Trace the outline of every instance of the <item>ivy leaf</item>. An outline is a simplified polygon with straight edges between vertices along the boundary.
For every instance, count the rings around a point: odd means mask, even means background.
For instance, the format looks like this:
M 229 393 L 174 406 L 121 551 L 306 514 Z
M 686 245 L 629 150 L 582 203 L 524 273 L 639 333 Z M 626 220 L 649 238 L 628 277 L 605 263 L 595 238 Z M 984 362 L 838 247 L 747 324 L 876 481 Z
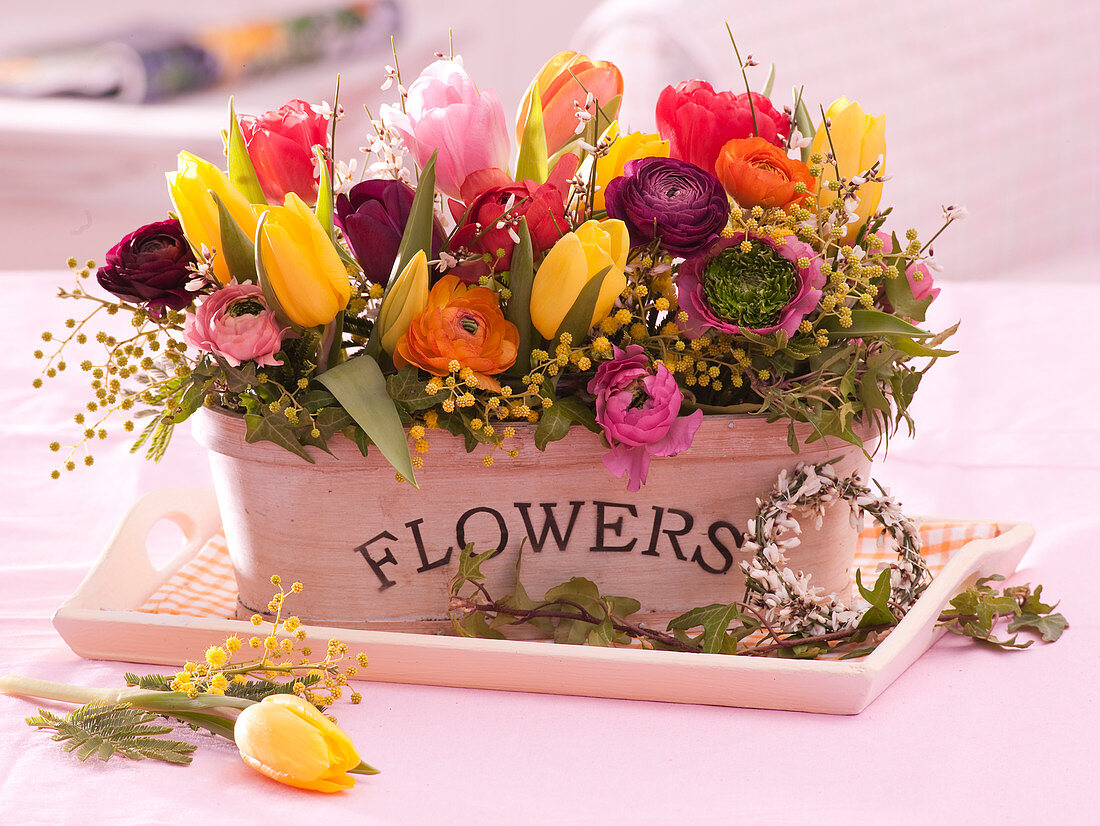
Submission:
M 1052 642 L 1057 640 L 1068 626 L 1065 617 L 1059 613 L 1040 615 L 1026 610 L 1010 621 L 1007 628 L 1008 632 L 1012 633 L 1022 629 L 1029 629 L 1039 633 L 1044 642 Z
M 63 718 L 40 708 L 39 716 L 26 718 L 27 724 L 38 729 L 51 729 L 56 732 L 51 738 L 62 743 L 62 748 L 69 752 L 76 751 L 77 758 L 83 761 L 94 755 L 104 762 L 116 754 L 135 760 L 150 758 L 178 765 L 188 765 L 192 759 L 190 755 L 197 748 L 192 744 L 159 738 L 173 730 L 170 726 L 151 725 L 157 714 L 136 709 L 127 704 L 111 704 L 96 702 L 75 709 Z
M 889 607 L 889 603 L 891 592 L 891 571 L 888 567 L 880 573 L 871 589 L 867 589 L 862 583 L 860 570 L 856 569 L 856 584 L 861 596 L 869 603 L 869 607 L 860 618 L 857 628 L 865 628 L 885 624 L 895 625 L 897 621 Z
M 244 417 L 246 428 L 245 442 L 252 443 L 263 441 L 268 441 L 296 454 L 311 464 L 316 462 L 298 441 L 289 423 L 281 414 L 268 414 L 265 410 L 265 414 L 256 414 L 246 413 Z
M 481 564 L 498 553 L 494 549 L 475 555 L 473 543 L 467 543 L 460 552 L 457 571 L 452 579 L 449 591 L 452 596 L 457 596 L 462 586 L 471 581 L 476 582 L 482 582 L 486 576 L 480 571 Z
M 420 380 L 418 368 L 412 367 L 406 367 L 398 372 L 388 377 L 386 384 L 389 395 L 407 411 L 417 411 L 430 408 L 439 402 L 439 397 L 428 393 L 425 389 L 427 382 Z
M 562 439 L 567 435 L 572 424 L 572 420 L 568 413 L 556 402 L 551 408 L 544 409 L 535 430 L 534 439 L 537 450 L 544 451 L 549 443 Z
M 704 653 L 735 653 L 736 640 L 727 633 L 730 624 L 741 616 L 736 604 L 712 604 L 691 610 L 671 620 L 668 625 L 668 630 L 686 630 L 701 626 L 704 630 L 694 641 Z

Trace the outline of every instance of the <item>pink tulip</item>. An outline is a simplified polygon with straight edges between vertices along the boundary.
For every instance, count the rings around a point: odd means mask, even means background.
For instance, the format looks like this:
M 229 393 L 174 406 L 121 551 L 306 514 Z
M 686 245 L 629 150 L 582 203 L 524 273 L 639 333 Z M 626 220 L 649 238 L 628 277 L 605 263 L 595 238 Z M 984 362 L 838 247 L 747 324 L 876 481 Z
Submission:
M 259 116 L 239 115 L 238 120 L 249 156 L 255 169 L 263 192 L 269 203 L 283 205 L 287 192 L 293 192 L 308 203 L 316 202 L 318 185 L 313 152 L 313 146 L 328 147 L 329 122 L 327 118 L 315 112 L 311 105 L 296 98 L 278 109 Z
M 421 168 L 429 161 L 433 151 L 438 150 L 436 169 L 436 186 L 439 191 L 453 198 L 460 198 L 462 185 L 468 176 L 477 171 L 490 168 L 508 169 L 511 149 L 503 109 L 495 90 L 480 93 L 459 62 L 443 59 L 429 65 L 409 87 L 404 113 L 399 107 L 384 105 L 379 110 L 386 126 L 400 134 Z
M 268 309 L 261 288 L 254 284 L 231 284 L 209 295 L 185 321 L 184 336 L 187 343 L 203 351 L 219 355 L 235 368 L 245 361 L 253 361 L 262 366 L 277 366 L 283 363 L 275 358 L 286 330 L 277 321 L 273 312 Z

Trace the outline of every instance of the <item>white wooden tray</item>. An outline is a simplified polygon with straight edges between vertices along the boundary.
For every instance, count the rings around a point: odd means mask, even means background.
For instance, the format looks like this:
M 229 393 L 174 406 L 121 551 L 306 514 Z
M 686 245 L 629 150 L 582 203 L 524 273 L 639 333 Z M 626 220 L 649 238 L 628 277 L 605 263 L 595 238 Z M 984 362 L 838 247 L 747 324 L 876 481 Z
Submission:
M 369 656 L 370 664 L 356 679 L 379 681 L 844 714 L 861 712 L 945 632 L 934 624 L 942 609 L 956 593 L 980 576 L 1013 574 L 1035 533 L 1028 523 L 997 523 L 1000 536 L 972 541 L 957 551 L 899 625 L 869 656 L 855 660 L 795 660 L 559 645 L 543 642 L 491 640 L 306 626 L 311 642 L 322 646 L 333 635 Z M 214 492 L 198 488 L 156 491 L 139 500 L 120 524 L 95 566 L 75 593 L 57 611 L 53 624 L 74 652 L 83 657 L 176 666 L 200 658 L 207 647 L 233 634 L 250 635 L 254 626 L 238 620 L 144 613 L 136 610 L 221 527 Z M 163 519 L 177 524 L 184 534 L 183 549 L 158 571 L 149 559 L 145 541 L 152 527 Z

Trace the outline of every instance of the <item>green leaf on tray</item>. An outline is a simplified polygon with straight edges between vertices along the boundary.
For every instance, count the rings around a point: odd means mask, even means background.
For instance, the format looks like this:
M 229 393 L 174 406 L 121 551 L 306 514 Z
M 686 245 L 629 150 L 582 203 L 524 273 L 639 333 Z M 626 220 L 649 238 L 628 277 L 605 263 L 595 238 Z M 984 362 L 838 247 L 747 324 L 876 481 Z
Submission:
M 889 606 L 891 591 L 891 571 L 888 567 L 880 573 L 871 589 L 867 589 L 863 584 L 860 571 L 857 567 L 856 574 L 856 585 L 861 596 L 869 603 L 869 607 L 861 617 L 857 627 L 864 628 L 887 624 L 895 624 L 896 620 Z

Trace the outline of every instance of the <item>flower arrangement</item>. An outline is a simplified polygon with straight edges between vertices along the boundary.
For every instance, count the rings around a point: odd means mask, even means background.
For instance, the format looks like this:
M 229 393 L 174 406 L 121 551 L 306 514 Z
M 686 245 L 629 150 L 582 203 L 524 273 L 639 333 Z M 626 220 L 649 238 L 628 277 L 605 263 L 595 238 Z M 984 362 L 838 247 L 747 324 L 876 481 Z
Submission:
M 668 86 L 656 102 L 657 134 L 631 132 L 616 120 L 623 80 L 611 63 L 565 51 L 549 60 L 531 83 L 516 117 L 517 159 L 507 121 L 496 92 L 479 90 L 457 56 L 440 57 L 409 84 L 390 66 L 385 84 L 397 97 L 379 109 L 365 164 L 335 162 L 333 148 L 341 107 L 295 101 L 259 116 L 231 114 L 226 140 L 226 169 L 183 151 L 167 182 L 174 214 L 131 232 L 109 251 L 94 277 L 115 300 L 95 296 L 80 284 L 60 295 L 94 302 L 90 315 L 69 320 L 52 353 L 39 352 L 47 379 L 65 368 L 64 347 L 88 341 L 92 316 L 128 314 L 133 331 L 93 334 L 103 349 L 99 360 L 83 360 L 95 397 L 76 418 L 84 433 L 60 463 L 70 470 L 116 412 L 129 432 L 142 412 L 151 418 L 134 445 L 159 459 L 175 426 L 206 404 L 243 415 L 249 441 L 270 440 L 312 462 L 309 451 L 344 433 L 365 453 L 376 447 L 409 483 L 425 462 L 426 429 L 446 428 L 491 465 L 499 453 L 515 456 L 516 426 L 532 424 L 538 450 L 580 424 L 606 437 L 605 466 L 635 491 L 645 482 L 651 462 L 687 450 L 704 414 L 753 413 L 791 423 L 789 444 L 797 452 L 794 422 L 812 424 L 811 440 L 829 437 L 860 445 L 867 429 L 888 435 L 904 422 L 923 374 L 952 330 L 934 334 L 919 327 L 936 295 L 929 246 L 912 230 L 887 230 L 884 121 L 843 98 L 822 109 L 816 128 L 799 92 L 786 108 L 747 87 L 751 57 L 742 63 L 746 92 L 718 91 L 700 79 Z M 965 212 L 947 206 L 945 227 Z

